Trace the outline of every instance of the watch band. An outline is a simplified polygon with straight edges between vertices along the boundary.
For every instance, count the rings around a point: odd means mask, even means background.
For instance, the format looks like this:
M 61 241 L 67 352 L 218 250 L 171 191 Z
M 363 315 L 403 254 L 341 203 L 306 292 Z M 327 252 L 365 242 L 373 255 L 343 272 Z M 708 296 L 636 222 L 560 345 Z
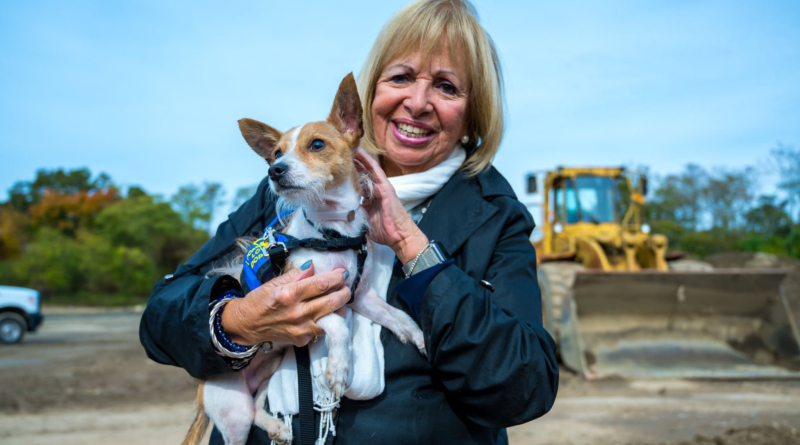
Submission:
M 403 266 L 403 271 L 407 278 L 435 265 L 440 264 L 448 260 L 449 256 L 442 246 L 438 242 L 431 240 L 426 248 L 412 261 Z

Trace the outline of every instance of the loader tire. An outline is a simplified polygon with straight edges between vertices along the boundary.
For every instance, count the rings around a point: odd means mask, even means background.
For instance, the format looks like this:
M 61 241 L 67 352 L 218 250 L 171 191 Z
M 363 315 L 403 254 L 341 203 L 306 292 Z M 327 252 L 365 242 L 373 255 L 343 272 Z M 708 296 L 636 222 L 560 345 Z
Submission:
M 694 259 L 685 258 L 667 262 L 670 271 L 693 272 L 702 272 L 713 271 L 714 267 L 710 263 Z
M 551 335 L 558 345 L 559 340 L 558 335 L 559 320 L 561 319 L 561 313 L 562 301 L 573 285 L 576 272 L 584 268 L 581 264 L 567 261 L 555 261 L 544 263 L 539 265 L 538 274 L 538 278 L 542 296 L 542 310 L 544 327 Z

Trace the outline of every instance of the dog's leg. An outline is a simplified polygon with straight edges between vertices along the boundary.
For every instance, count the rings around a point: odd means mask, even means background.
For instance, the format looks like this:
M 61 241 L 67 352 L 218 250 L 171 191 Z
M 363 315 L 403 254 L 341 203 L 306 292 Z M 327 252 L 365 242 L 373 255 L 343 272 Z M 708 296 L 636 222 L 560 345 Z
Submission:
M 271 378 L 274 374 L 281 363 L 283 358 L 283 350 L 276 349 L 273 352 L 264 354 L 259 352 L 254 362 L 258 359 L 262 359 L 259 363 L 251 363 L 247 370 L 248 372 L 255 365 L 256 367 L 248 377 L 248 387 L 252 389 L 257 385 L 255 392 L 254 409 L 255 414 L 254 419 L 254 424 L 267 432 L 271 440 L 278 444 L 287 444 L 293 439 L 289 428 L 279 419 L 269 414 L 265 409 L 265 404 L 267 397 L 267 389 Z
M 282 445 L 290 443 L 292 439 L 291 433 L 288 427 L 279 419 L 269 414 L 264 408 L 267 395 L 267 390 L 270 379 L 266 379 L 260 384 L 256 394 L 254 405 L 255 415 L 254 421 L 255 425 L 264 430 L 268 433 L 269 438 L 277 444 Z
M 248 437 L 254 419 L 253 400 L 252 395 L 248 389 L 244 373 L 228 373 L 213 377 L 206 382 L 203 395 L 206 412 L 222 435 L 226 445 L 244 445 Z
M 393 307 L 379 297 L 376 292 L 372 287 L 366 286 L 363 292 L 357 292 L 354 300 L 350 307 L 357 312 L 390 330 L 404 343 L 410 340 L 419 350 L 424 355 L 426 355 L 423 333 L 415 321 L 407 314 L 403 311 Z
M 326 378 L 330 387 L 338 399 L 345 393 L 350 364 L 351 346 L 349 330 L 344 320 L 341 316 L 334 314 L 329 314 L 317 320 L 317 325 L 325 331 L 325 339 L 329 352 L 326 373 Z

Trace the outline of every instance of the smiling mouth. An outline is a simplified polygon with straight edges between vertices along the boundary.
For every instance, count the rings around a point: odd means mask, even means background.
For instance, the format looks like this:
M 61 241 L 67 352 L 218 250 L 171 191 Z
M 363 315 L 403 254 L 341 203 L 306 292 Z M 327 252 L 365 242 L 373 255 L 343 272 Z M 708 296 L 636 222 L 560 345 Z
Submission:
M 398 132 L 404 136 L 411 139 L 422 139 L 427 137 L 431 135 L 433 131 L 412 125 L 407 123 L 399 122 L 395 122 L 395 126 Z

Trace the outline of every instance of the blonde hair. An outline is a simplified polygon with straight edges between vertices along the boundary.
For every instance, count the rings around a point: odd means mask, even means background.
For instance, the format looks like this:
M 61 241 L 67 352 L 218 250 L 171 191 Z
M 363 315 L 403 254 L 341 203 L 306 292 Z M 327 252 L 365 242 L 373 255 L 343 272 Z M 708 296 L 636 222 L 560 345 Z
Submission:
M 466 147 L 468 156 L 461 168 L 471 175 L 476 175 L 488 167 L 497 151 L 502 139 L 504 129 L 503 112 L 503 86 L 500 62 L 493 42 L 478 21 L 477 12 L 468 0 L 419 0 L 400 9 L 385 25 L 378 36 L 358 77 L 358 87 L 363 107 L 365 111 L 363 121 L 365 133 L 360 145 L 372 154 L 384 154 L 383 150 L 377 146 L 374 137 L 371 111 L 377 82 L 382 72 L 389 63 L 404 55 L 419 51 L 425 60 L 437 49 L 444 38 L 450 55 L 461 54 L 469 73 L 470 87 L 468 98 L 468 134 L 470 141 Z

